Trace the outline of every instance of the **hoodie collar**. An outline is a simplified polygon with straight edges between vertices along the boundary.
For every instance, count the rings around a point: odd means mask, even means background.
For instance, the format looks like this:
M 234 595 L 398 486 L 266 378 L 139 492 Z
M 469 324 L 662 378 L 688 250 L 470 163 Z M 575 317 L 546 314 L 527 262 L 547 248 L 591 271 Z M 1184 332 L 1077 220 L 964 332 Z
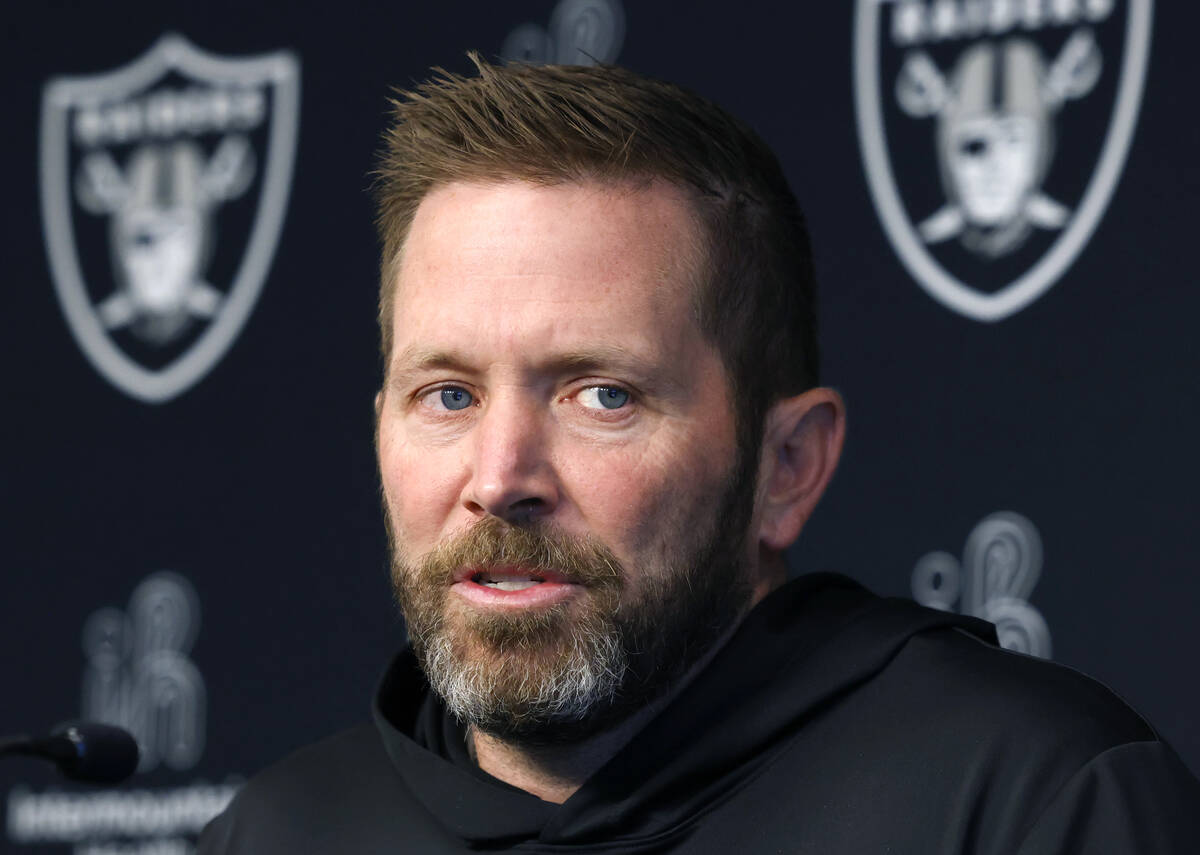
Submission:
M 957 626 L 994 643 L 994 627 L 981 621 L 923 608 L 907 600 L 878 598 L 850 579 L 832 574 L 812 574 L 792 581 L 771 594 L 753 609 L 712 662 L 622 749 L 561 806 L 547 802 L 485 774 L 465 761 L 464 734 L 430 690 L 409 648 L 397 655 L 380 685 L 374 708 L 375 722 L 391 760 L 412 794 L 447 830 L 469 844 L 494 846 L 534 839 L 550 845 L 647 840 L 669 832 L 754 773 L 816 712 L 879 672 L 913 634 L 939 626 Z

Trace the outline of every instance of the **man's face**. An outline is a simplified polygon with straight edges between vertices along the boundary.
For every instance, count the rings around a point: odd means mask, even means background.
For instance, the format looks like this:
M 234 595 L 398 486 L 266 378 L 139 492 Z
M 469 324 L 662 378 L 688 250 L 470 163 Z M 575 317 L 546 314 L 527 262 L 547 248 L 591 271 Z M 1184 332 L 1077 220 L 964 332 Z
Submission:
M 572 183 L 546 187 L 514 182 L 445 185 L 424 198 L 412 223 L 395 287 L 394 346 L 379 404 L 379 458 L 393 549 L 393 576 L 416 651 L 433 684 L 453 711 L 488 731 L 531 739 L 599 727 L 663 691 L 731 625 L 748 605 L 754 551 L 745 538 L 753 503 L 757 448 L 736 455 L 733 410 L 719 354 L 700 334 L 691 310 L 698 233 L 683 193 L 660 183 L 634 188 Z

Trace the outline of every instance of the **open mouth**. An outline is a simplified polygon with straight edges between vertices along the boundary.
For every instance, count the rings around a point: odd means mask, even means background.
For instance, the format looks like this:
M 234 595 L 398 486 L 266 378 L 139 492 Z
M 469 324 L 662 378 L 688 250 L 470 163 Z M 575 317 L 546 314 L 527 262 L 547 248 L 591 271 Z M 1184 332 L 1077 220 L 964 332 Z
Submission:
M 492 574 L 485 571 L 476 573 L 471 577 L 471 581 L 482 586 L 505 591 L 518 591 L 527 589 L 545 583 L 545 579 L 536 575 L 520 576 Z
M 465 568 L 455 575 L 452 590 L 479 608 L 493 609 L 540 608 L 563 602 L 582 594 L 586 586 L 562 572 L 548 568 L 502 565 Z

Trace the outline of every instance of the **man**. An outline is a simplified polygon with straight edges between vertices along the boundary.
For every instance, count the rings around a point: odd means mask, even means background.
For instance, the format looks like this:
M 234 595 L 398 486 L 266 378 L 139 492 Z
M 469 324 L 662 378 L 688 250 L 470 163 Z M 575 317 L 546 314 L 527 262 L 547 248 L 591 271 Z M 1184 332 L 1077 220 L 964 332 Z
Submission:
M 205 832 L 201 852 L 635 852 L 1000 853 L 1197 851 L 1200 788 L 1151 728 L 1103 687 L 1064 668 L 999 651 L 990 624 L 873 596 L 843 577 L 807 576 L 785 585 L 784 550 L 795 540 L 833 474 L 843 444 L 844 406 L 836 391 L 818 386 L 812 269 L 803 221 L 776 159 L 754 134 L 718 108 L 680 89 L 614 68 L 494 67 L 477 60 L 478 77 L 442 75 L 397 101 L 377 181 L 383 249 L 380 315 L 385 381 L 376 401 L 378 454 L 396 590 L 412 639 L 382 680 L 371 723 L 300 752 L 258 776 Z

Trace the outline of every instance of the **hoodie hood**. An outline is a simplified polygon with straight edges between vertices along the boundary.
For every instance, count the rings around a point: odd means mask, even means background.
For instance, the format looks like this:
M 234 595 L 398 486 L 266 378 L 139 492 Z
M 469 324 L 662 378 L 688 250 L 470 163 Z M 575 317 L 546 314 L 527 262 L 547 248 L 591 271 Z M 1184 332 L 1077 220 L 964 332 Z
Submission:
M 431 692 L 410 650 L 404 650 L 392 663 L 381 684 L 374 705 L 374 720 L 389 756 L 406 787 L 445 830 L 472 848 L 493 848 L 528 841 L 551 847 L 620 843 L 631 848 L 648 846 L 731 794 L 772 761 L 793 734 L 884 668 L 914 634 L 952 625 L 995 645 L 995 627 L 976 619 L 924 608 L 908 600 L 879 598 L 848 578 L 818 573 L 791 581 L 758 604 L 704 669 L 616 755 L 562 805 L 546 802 L 479 771 L 467 756 L 464 733 Z

